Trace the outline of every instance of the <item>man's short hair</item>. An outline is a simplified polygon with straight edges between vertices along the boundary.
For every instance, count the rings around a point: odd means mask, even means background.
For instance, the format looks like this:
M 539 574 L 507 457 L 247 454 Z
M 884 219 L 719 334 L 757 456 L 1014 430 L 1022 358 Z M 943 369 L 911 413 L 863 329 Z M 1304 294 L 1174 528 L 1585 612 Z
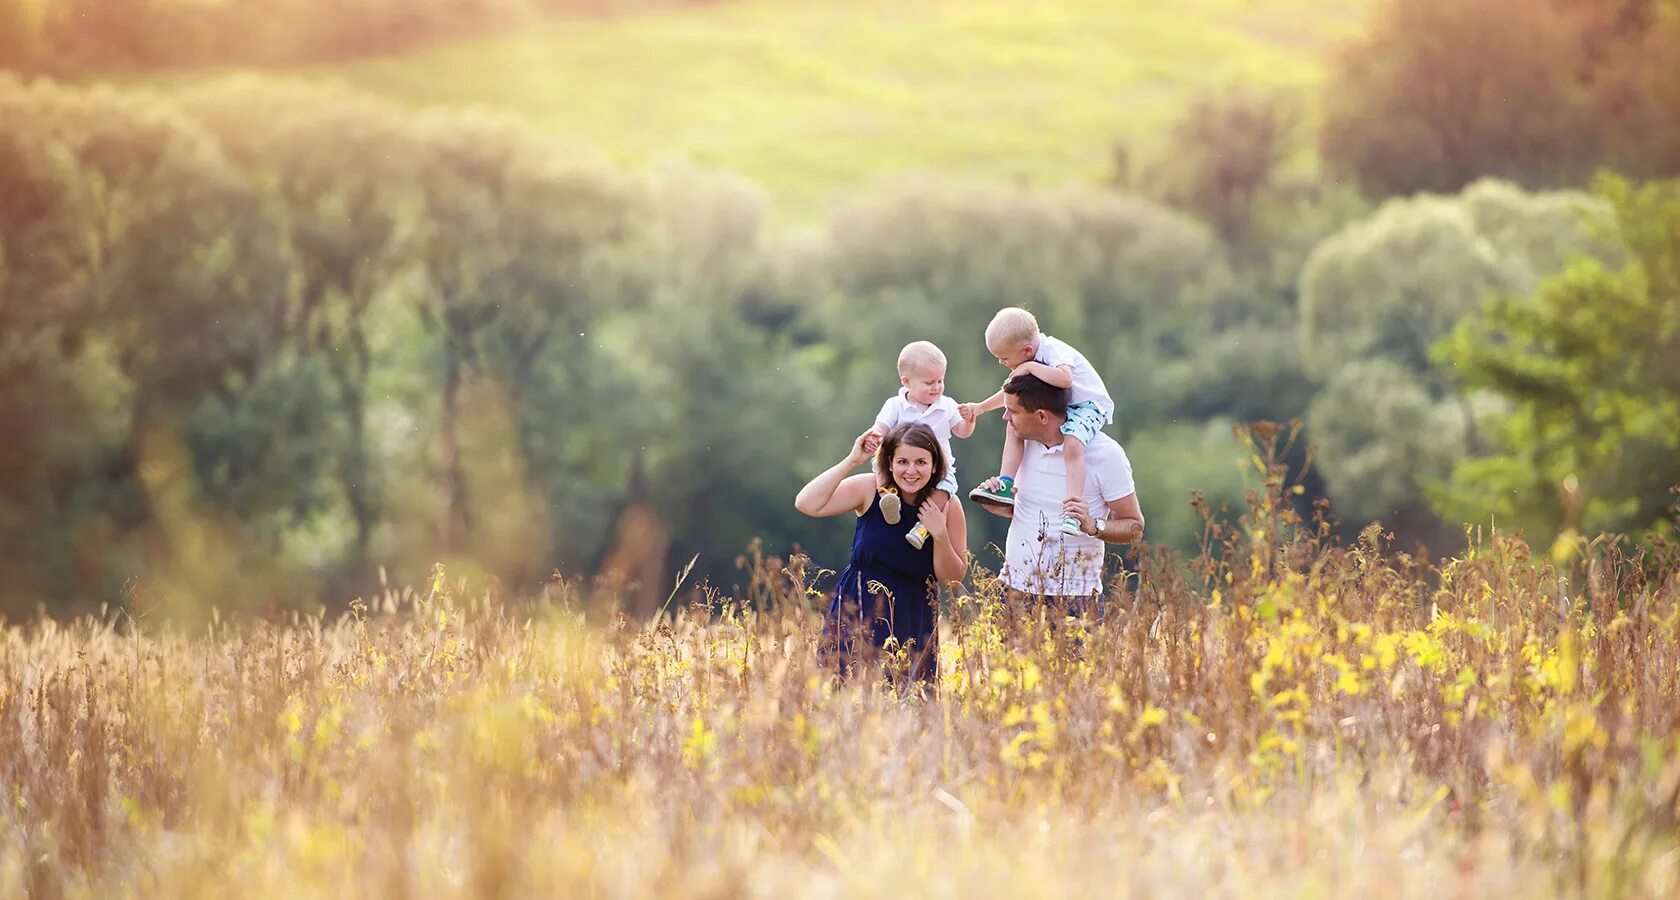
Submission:
M 897 367 L 900 377 L 907 377 L 913 373 L 926 372 L 935 367 L 944 368 L 948 365 L 946 355 L 934 344 L 926 340 L 911 342 L 902 349 L 898 358 Z
M 1049 411 L 1056 418 L 1066 418 L 1071 391 L 1067 388 L 1056 387 L 1031 374 L 1020 374 L 1010 378 L 1002 388 L 1005 393 L 1016 397 L 1018 403 L 1029 412 L 1041 410 Z
M 1008 307 L 998 311 L 987 327 L 985 333 L 985 341 L 988 349 L 999 348 L 1014 350 L 1033 342 L 1039 334 L 1039 326 L 1034 316 L 1026 309 L 1015 307 Z

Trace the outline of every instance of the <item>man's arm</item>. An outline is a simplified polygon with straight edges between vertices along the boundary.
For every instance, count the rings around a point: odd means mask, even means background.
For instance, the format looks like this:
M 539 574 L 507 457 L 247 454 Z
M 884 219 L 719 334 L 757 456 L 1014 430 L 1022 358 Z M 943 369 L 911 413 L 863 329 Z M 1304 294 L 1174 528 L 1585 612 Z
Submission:
M 1108 511 L 1107 522 L 1098 537 L 1107 543 L 1126 544 L 1136 543 L 1143 538 L 1145 523 L 1135 491 L 1127 496 L 1107 503 Z
M 1106 522 L 1099 528 L 1096 523 L 1096 518 L 1090 514 L 1084 498 L 1070 498 L 1064 502 L 1064 512 L 1078 519 L 1083 532 L 1111 544 L 1130 544 L 1141 540 L 1144 532 L 1144 520 L 1135 491 L 1127 496 L 1106 503 Z

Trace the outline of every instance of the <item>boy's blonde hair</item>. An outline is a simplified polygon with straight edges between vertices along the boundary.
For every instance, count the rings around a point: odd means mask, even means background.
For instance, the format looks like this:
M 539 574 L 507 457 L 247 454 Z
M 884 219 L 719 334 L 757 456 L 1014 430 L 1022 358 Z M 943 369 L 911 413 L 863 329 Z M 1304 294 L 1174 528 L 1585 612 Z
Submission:
M 1040 333 L 1035 317 L 1026 309 L 1015 307 L 1009 307 L 998 311 L 985 330 L 985 342 L 988 349 L 999 348 L 1013 350 L 1033 343 Z
M 898 372 L 901 378 L 906 378 L 913 372 L 924 372 L 934 367 L 943 368 L 947 366 L 946 356 L 936 345 L 927 341 L 914 341 L 904 346 L 899 355 L 897 365 Z

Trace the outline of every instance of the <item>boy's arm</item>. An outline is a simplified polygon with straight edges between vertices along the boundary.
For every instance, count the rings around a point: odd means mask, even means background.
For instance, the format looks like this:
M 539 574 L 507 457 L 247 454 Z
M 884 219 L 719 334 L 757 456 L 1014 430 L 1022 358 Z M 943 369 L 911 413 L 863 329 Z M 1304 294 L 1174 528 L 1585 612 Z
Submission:
M 1062 388 L 1070 388 L 1072 384 L 1072 369 L 1068 366 L 1052 366 L 1034 361 L 1029 361 L 1013 369 L 1012 375 L 1031 374 L 1053 387 Z
M 1004 394 L 1001 388 L 985 400 L 975 404 L 961 404 L 959 408 L 970 407 L 975 415 L 981 414 L 1003 408 L 1004 404 L 1003 400 Z M 971 417 L 964 415 L 965 422 Z
M 875 436 L 868 449 L 872 454 L 879 445 L 880 439 L 885 437 L 897 420 L 896 397 L 889 397 L 878 413 L 875 421 L 867 433 Z

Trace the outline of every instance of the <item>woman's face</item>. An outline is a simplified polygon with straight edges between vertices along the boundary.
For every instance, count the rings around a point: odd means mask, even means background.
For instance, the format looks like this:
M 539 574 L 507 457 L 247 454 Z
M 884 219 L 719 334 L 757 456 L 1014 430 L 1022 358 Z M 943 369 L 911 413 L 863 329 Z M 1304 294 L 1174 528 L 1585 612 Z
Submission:
M 904 444 L 900 444 L 894 451 L 891 462 L 891 474 L 901 493 L 913 494 L 927 485 L 933 473 L 933 461 L 931 453 L 924 449 Z

